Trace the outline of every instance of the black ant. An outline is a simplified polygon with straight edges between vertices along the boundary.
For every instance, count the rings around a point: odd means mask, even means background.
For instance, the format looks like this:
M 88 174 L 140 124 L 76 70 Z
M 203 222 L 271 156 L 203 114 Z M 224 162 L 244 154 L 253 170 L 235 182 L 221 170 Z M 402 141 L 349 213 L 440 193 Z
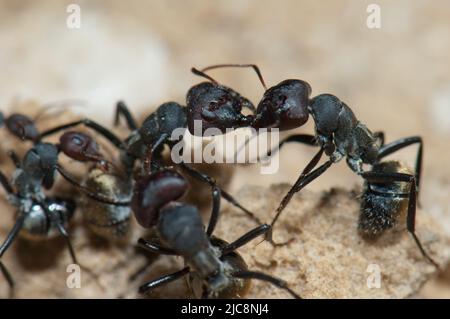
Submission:
M 64 178 L 71 177 L 58 162 L 58 157 L 61 152 L 73 159 L 83 162 L 96 162 L 103 168 L 106 164 L 99 152 L 98 144 L 87 135 L 80 132 L 69 131 L 60 136 L 60 144 L 38 142 L 32 146 L 24 156 L 22 161 L 13 151 L 9 154 L 15 165 L 16 169 L 13 175 L 12 182 L 0 171 L 0 182 L 7 194 L 8 201 L 18 209 L 15 218 L 15 224 L 0 247 L 0 259 L 10 246 L 21 230 L 32 237 L 49 237 L 59 233 L 65 238 L 73 262 L 78 264 L 66 227 L 75 210 L 75 201 L 71 198 L 52 196 L 48 196 L 44 193 L 44 189 L 51 189 L 54 183 L 54 175 L 57 170 Z M 14 283 L 11 275 L 4 265 L 0 262 L 2 272 L 13 291 Z M 104 198 L 80 185 L 76 185 L 95 199 L 101 200 Z
M 253 67 L 266 91 L 256 109 L 256 113 L 246 116 L 248 126 L 255 128 L 277 128 L 281 130 L 288 130 L 300 127 L 306 123 L 310 113 L 315 123 L 315 135 L 299 134 L 290 136 L 279 143 L 278 149 L 288 142 L 295 142 L 313 146 L 319 146 L 320 150 L 306 166 L 292 187 L 282 200 L 271 223 L 272 229 L 282 212 L 289 202 L 293 195 L 321 175 L 333 164 L 338 162 L 345 157 L 347 163 L 351 170 L 365 179 L 370 178 L 379 182 L 392 183 L 404 181 L 404 177 L 375 170 L 368 172 L 363 171 L 363 164 L 376 165 L 385 157 L 401 149 L 414 144 L 419 144 L 414 178 L 415 190 L 419 190 L 422 163 L 423 145 L 422 139 L 418 136 L 403 138 L 384 145 L 384 132 L 372 132 L 356 118 L 350 107 L 333 95 L 324 93 L 310 99 L 311 91 L 311 86 L 305 81 L 294 79 L 285 80 L 272 87 L 267 89 L 259 68 L 252 64 L 222 64 L 208 67 L 201 70 L 192 69 L 192 73 L 206 78 L 211 81 L 211 90 L 221 86 L 212 78 L 203 72 L 213 69 L 227 67 Z M 202 91 L 203 82 L 193 87 L 188 94 L 188 123 L 199 118 L 204 122 L 214 125 L 220 130 L 224 130 L 228 127 L 240 127 L 239 109 L 235 109 L 236 113 L 228 113 L 229 117 L 225 118 L 221 116 L 221 105 L 216 98 L 212 98 L 208 91 Z M 413 222 L 407 229 L 412 233 L 421 251 L 428 260 L 433 261 L 424 251 L 414 232 Z M 316 168 L 324 152 L 329 157 L 328 161 Z M 227 104 L 239 103 L 240 98 L 233 102 L 227 101 Z M 415 206 L 414 211 L 410 210 L 411 218 L 415 217 Z M 267 238 L 274 244 L 270 232 Z M 196 96 L 196 99 L 189 99 L 189 96 Z M 229 124 L 235 120 L 238 125 Z M 212 116 L 211 111 L 217 116 Z
M 131 132 L 129 136 L 123 141 L 108 129 L 93 121 L 88 119 L 84 119 L 59 126 L 46 131 L 40 134 L 41 138 L 59 131 L 63 130 L 79 125 L 84 125 L 92 129 L 104 137 L 120 150 L 121 154 L 121 160 L 129 176 L 133 175 L 133 171 L 136 160 L 140 160 L 141 164 L 141 174 L 144 170 L 143 167 L 148 153 L 151 152 L 153 170 L 157 170 L 161 167 L 165 166 L 163 162 L 163 156 L 164 144 L 170 148 L 181 141 L 182 137 L 172 138 L 172 132 L 177 129 L 185 129 L 187 126 L 186 107 L 174 102 L 168 102 L 159 106 L 156 111 L 150 114 L 139 127 L 126 105 L 121 101 L 117 103 L 115 118 L 115 125 L 118 124 L 121 117 L 125 118 L 127 125 Z M 183 162 L 176 164 L 186 173 L 194 178 L 215 188 L 216 182 L 211 177 L 197 170 Z M 240 209 L 260 225 L 259 219 L 251 212 L 238 203 L 229 193 L 221 189 L 221 196 L 233 205 Z
M 141 238 L 138 243 L 151 252 L 162 254 L 182 256 L 188 266 L 179 271 L 153 280 L 141 286 L 139 292 L 144 293 L 157 287 L 175 280 L 189 274 L 194 294 L 198 292 L 197 286 L 201 288 L 201 297 L 206 298 L 223 298 L 242 297 L 248 292 L 251 278 L 266 281 L 285 290 L 296 298 L 300 298 L 284 281 L 260 272 L 248 271 L 244 259 L 234 251 L 257 237 L 266 233 L 270 230 L 270 226 L 266 224 L 258 226 L 230 244 L 212 235 L 219 218 L 220 208 L 220 189 L 216 186 L 212 188 L 213 203 L 210 220 L 206 232 L 198 209 L 194 206 L 176 201 L 185 194 L 188 188 L 188 182 L 184 177 L 173 170 L 166 168 L 141 177 L 135 184 L 132 200 L 133 211 L 140 225 L 146 228 L 155 227 L 163 246 L 158 243 L 147 241 Z

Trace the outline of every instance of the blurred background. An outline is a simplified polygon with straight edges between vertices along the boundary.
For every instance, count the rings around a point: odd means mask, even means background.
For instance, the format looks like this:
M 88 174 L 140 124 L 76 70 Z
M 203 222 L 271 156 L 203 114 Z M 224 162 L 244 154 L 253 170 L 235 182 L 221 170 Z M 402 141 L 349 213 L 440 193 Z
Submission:
M 259 65 L 269 87 L 287 78 L 299 78 L 310 82 L 314 94 L 334 93 L 352 108 L 358 118 L 373 131 L 384 130 L 388 142 L 401 137 L 419 135 L 424 136 L 425 144 L 423 179 L 421 196 L 424 214 L 433 214 L 450 233 L 450 169 L 448 165 L 450 134 L 450 4 L 447 0 L 399 1 L 297 1 L 232 0 L 222 1 L 98 1 L 2 0 L 0 4 L 0 110 L 9 110 L 22 101 L 32 99 L 44 103 L 69 99 L 82 100 L 85 106 L 73 109 L 106 124 L 111 124 L 116 101 L 124 99 L 131 109 L 142 118 L 162 103 L 171 100 L 184 103 L 187 90 L 201 80 L 189 72 L 192 66 L 200 67 L 220 63 L 254 63 Z M 296 145 L 289 145 L 281 151 L 280 171 L 274 175 L 259 175 L 258 165 L 238 167 L 232 183 L 232 191 L 238 191 L 242 186 L 286 182 L 292 183 L 314 153 L 314 149 Z M 234 88 L 257 103 L 263 94 L 263 89 L 253 72 L 243 69 L 226 69 L 210 73 L 219 81 Z M 350 188 L 362 182 L 342 163 L 334 167 L 324 176 L 310 185 L 310 189 L 322 190 L 335 186 Z M 450 297 L 450 274 L 445 275 L 425 287 L 420 296 Z M 380 9 L 380 28 L 368 28 L 367 20 L 370 15 L 367 11 L 369 4 L 377 4 Z M 71 3 L 80 7 L 81 28 L 70 28 L 66 21 L 74 11 L 66 12 Z M 416 150 L 412 148 L 395 154 L 397 158 L 413 164 Z M 314 132 L 311 121 L 297 132 Z

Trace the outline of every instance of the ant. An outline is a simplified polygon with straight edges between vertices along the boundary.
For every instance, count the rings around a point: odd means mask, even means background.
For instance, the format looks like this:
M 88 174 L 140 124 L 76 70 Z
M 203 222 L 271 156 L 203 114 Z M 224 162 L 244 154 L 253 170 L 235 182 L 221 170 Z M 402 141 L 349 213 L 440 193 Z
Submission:
M 106 165 L 99 152 L 99 147 L 94 140 L 87 135 L 80 132 L 69 131 L 60 136 L 59 144 L 37 142 L 27 151 L 22 160 L 12 150 L 9 154 L 16 167 L 11 183 L 0 170 L 0 182 L 7 194 L 8 201 L 17 208 L 14 226 L 0 246 L 0 259 L 21 231 L 29 237 L 50 237 L 59 234 L 65 238 L 73 262 L 78 264 L 69 236 L 66 226 L 74 213 L 76 204 L 71 198 L 52 196 L 46 196 L 43 190 L 52 188 L 56 171 L 66 178 L 70 176 L 58 162 L 58 157 L 61 152 L 73 159 L 82 162 L 96 162 L 101 168 Z M 13 292 L 14 282 L 11 275 L 0 260 L 0 268 Z M 98 201 L 104 198 L 80 185 L 76 185 Z
M 145 164 L 147 153 L 151 153 L 153 170 L 157 170 L 164 166 L 163 159 L 164 144 L 171 148 L 182 140 L 182 136 L 173 139 L 172 132 L 177 129 L 184 129 L 188 126 L 185 107 L 175 102 L 170 102 L 164 103 L 158 107 L 156 111 L 150 114 L 139 128 L 133 116 L 124 102 L 120 101 L 116 105 L 115 120 L 114 122 L 116 126 L 122 117 L 125 119 L 128 127 L 131 132 L 129 136 L 123 141 L 108 129 L 97 123 L 89 119 L 84 119 L 61 125 L 46 131 L 41 134 L 41 138 L 59 131 L 64 130 L 79 125 L 84 125 L 100 134 L 112 143 L 121 152 L 121 160 L 128 176 L 132 176 L 136 160 L 140 160 L 141 164 L 141 174 Z M 197 170 L 183 162 L 176 165 L 181 168 L 184 172 L 196 179 L 212 187 L 216 187 L 216 181 L 208 175 Z M 240 209 L 257 223 L 261 224 L 258 218 L 251 212 L 244 207 L 226 191 L 222 189 L 220 193 L 223 198 Z
M 270 230 L 270 225 L 263 224 L 253 229 L 230 244 L 212 235 L 219 218 L 220 208 L 220 189 L 216 186 L 212 187 L 213 204 L 210 219 L 206 232 L 198 209 L 194 206 L 176 201 L 185 194 L 189 186 L 185 178 L 172 169 L 165 168 L 156 172 L 152 172 L 136 181 L 131 204 L 136 218 L 140 225 L 146 228 L 155 227 L 163 246 L 158 243 L 139 239 L 138 243 L 151 252 L 161 254 L 182 256 L 188 266 L 179 271 L 153 280 L 141 286 L 138 292 L 143 293 L 189 274 L 191 285 L 195 294 L 195 286 L 199 286 L 202 290 L 201 294 L 202 298 L 227 298 L 244 296 L 248 292 L 251 279 L 266 281 L 288 292 L 296 298 L 301 298 L 288 287 L 287 283 L 282 280 L 260 272 L 248 271 L 244 259 L 234 251 L 257 237 L 266 233 Z
M 287 142 L 295 142 L 313 146 L 319 146 L 319 151 L 306 166 L 294 184 L 282 200 L 271 223 L 272 229 L 293 195 L 324 173 L 333 164 L 345 158 L 350 169 L 364 179 L 375 179 L 379 182 L 392 183 L 404 181 L 404 177 L 375 170 L 367 172 L 362 169 L 364 164 L 375 166 L 385 157 L 401 149 L 414 144 L 418 144 L 419 148 L 416 160 L 416 168 L 414 178 L 414 189 L 418 194 L 422 164 L 423 146 L 422 138 L 418 136 L 403 138 L 385 145 L 383 132 L 372 132 L 362 123 L 358 120 L 348 105 L 332 94 L 321 94 L 315 97 L 311 98 L 312 87 L 304 80 L 292 79 L 285 80 L 274 86 L 267 89 L 259 68 L 253 64 L 220 64 L 207 67 L 201 70 L 192 68 L 192 72 L 211 81 L 210 90 L 214 91 L 216 87 L 222 87 L 219 83 L 204 72 L 209 70 L 228 67 L 252 67 L 266 90 L 254 113 L 245 117 L 247 125 L 254 128 L 276 128 L 280 130 L 288 130 L 303 126 L 308 121 L 310 113 L 315 123 L 315 135 L 303 134 L 292 135 L 279 143 L 277 151 Z M 193 87 L 188 94 L 188 121 L 199 118 L 204 122 L 214 125 L 221 130 L 225 130 L 230 122 L 236 121 L 237 125 L 231 127 L 241 127 L 240 114 L 238 109 L 227 118 L 222 118 L 220 109 L 223 103 L 211 97 L 208 90 L 202 92 L 201 88 L 206 84 L 202 83 Z M 424 251 L 414 232 L 413 222 L 408 222 L 412 225 L 408 227 L 424 256 L 429 260 L 432 260 Z M 324 153 L 330 158 L 323 164 L 317 168 L 316 167 Z M 268 232 L 267 238 L 272 244 L 277 245 L 272 239 L 272 233 Z M 410 218 L 415 218 L 415 204 L 414 211 L 410 210 Z M 189 96 L 197 96 L 197 99 L 189 99 Z M 235 104 L 228 100 L 226 104 Z M 211 109 L 216 116 L 211 116 Z M 273 152 L 269 150 L 268 155 Z M 195 94 L 200 91 L 200 95 Z

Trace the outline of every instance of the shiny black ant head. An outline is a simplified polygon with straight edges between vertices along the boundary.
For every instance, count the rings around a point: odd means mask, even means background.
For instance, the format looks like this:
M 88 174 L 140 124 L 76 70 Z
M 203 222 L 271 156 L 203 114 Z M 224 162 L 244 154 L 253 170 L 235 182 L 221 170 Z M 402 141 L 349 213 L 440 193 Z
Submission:
M 170 138 L 174 130 L 180 128 L 186 128 L 186 111 L 184 107 L 175 102 L 167 102 L 158 107 L 158 109 L 146 118 L 139 130 L 139 132 L 143 141 L 146 145 L 151 145 L 159 139 L 164 134 Z
M 307 82 L 300 80 L 294 80 L 286 80 L 268 89 L 265 93 L 260 103 L 258 104 L 256 117 L 252 127 L 259 128 L 278 128 L 281 130 L 290 130 L 301 126 L 307 122 L 309 114 L 308 109 L 309 98 L 311 93 L 311 87 Z
M 209 243 L 200 214 L 197 208 L 191 205 L 178 203 L 174 203 L 161 211 L 157 228 L 161 240 L 169 247 L 174 250 L 180 255 L 189 258 L 204 249 L 208 247 Z
M 145 175 L 138 178 L 135 183 L 131 203 L 131 207 L 137 220 L 142 227 L 149 228 L 157 224 L 161 208 L 174 201 L 182 197 L 188 189 L 188 183 L 184 177 L 172 170 L 167 169 L 155 172 L 149 175 Z
M 24 115 L 15 113 L 11 115 L 5 119 L 5 123 L 10 133 L 19 138 L 23 140 L 36 141 L 39 137 L 39 133 L 34 121 L 28 117 Z
M 187 120 L 187 124 L 190 134 L 198 136 L 203 136 L 205 132 L 208 128 L 214 128 L 218 130 L 222 133 L 226 133 L 227 128 L 230 129 L 241 127 L 249 126 L 254 118 L 251 114 L 247 116 L 241 113 L 243 108 L 255 109 L 253 104 L 248 100 L 235 91 L 228 87 L 209 82 L 203 82 L 193 87 L 188 91 L 186 100 L 188 109 Z M 201 121 L 202 127 L 201 132 L 195 131 L 195 121 Z
M 59 148 L 64 154 L 73 159 L 82 162 L 88 162 L 90 161 L 99 163 L 104 166 L 106 166 L 106 163 L 103 158 L 99 150 L 99 146 L 93 138 L 86 134 L 80 132 L 74 131 L 69 131 L 60 136 L 60 143 L 58 146 Z

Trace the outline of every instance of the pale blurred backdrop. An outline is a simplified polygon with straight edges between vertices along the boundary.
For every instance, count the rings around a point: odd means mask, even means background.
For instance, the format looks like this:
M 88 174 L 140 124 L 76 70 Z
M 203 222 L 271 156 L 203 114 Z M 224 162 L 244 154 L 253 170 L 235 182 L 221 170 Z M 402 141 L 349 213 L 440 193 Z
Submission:
M 359 119 L 374 131 L 385 130 L 388 142 L 404 136 L 421 135 L 425 140 L 425 155 L 422 195 L 423 213 L 436 215 L 450 233 L 450 168 L 448 164 L 450 152 L 450 4 L 449 0 L 355 1 L 263 1 L 259 0 L 221 1 L 60 1 L 0 1 L 0 106 L 2 110 L 10 109 L 21 100 L 33 99 L 43 103 L 67 99 L 81 99 L 88 105 L 76 110 L 111 125 L 115 102 L 124 99 L 133 111 L 142 116 L 147 115 L 161 103 L 171 100 L 184 103 L 186 91 L 201 80 L 190 73 L 191 66 L 201 67 L 218 63 L 255 63 L 259 65 L 269 86 L 288 78 L 298 78 L 308 81 L 312 86 L 314 95 L 327 92 L 337 95 L 351 107 Z M 297 175 L 314 153 L 313 149 L 297 145 L 289 145 L 281 152 L 281 167 L 278 174 L 261 176 L 256 165 L 238 168 L 231 188 L 235 192 L 244 185 L 267 184 L 278 182 L 293 182 Z M 219 81 L 236 89 L 257 103 L 264 91 L 251 70 L 228 69 L 212 73 Z M 352 187 L 362 181 L 341 163 L 311 185 L 310 189 L 325 189 L 334 186 Z M 71 29 L 66 26 L 67 6 L 73 3 L 81 7 L 81 29 Z M 381 8 L 381 29 L 370 29 L 367 25 L 367 6 L 373 3 Z M 441 288 L 425 289 L 424 295 L 450 296 L 449 288 L 442 284 Z M 416 149 L 410 148 L 394 156 L 412 164 Z M 297 131 L 313 133 L 313 126 L 311 122 Z

